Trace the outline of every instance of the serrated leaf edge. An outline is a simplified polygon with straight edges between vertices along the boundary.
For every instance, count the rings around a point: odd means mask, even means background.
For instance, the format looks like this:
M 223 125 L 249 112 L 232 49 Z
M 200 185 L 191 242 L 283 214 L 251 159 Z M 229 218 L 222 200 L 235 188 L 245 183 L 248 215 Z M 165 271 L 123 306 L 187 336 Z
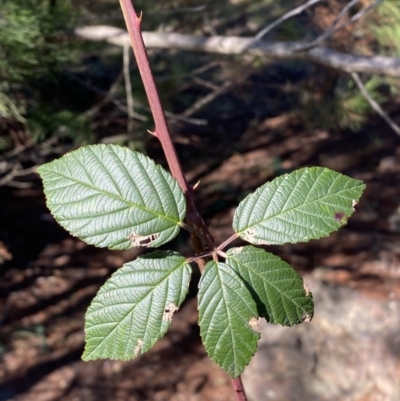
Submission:
M 272 186 L 276 180 L 282 180 L 282 182 L 293 174 L 303 171 L 312 173 L 310 171 L 320 169 L 321 173 L 318 178 L 324 173 L 333 173 L 337 174 L 330 186 L 331 188 L 333 185 L 335 180 L 341 177 L 347 178 L 348 183 L 352 181 L 359 184 L 335 193 L 334 196 L 340 196 L 340 193 L 350 189 L 362 188 L 358 199 L 351 199 L 352 212 L 349 214 L 345 214 L 346 218 L 349 218 L 355 210 L 354 206 L 358 201 L 362 193 L 366 186 L 361 180 L 354 179 L 338 172 L 322 167 L 306 167 L 278 177 L 273 180 L 262 185 L 243 199 L 235 210 L 234 219 L 241 211 L 248 199 L 256 196 L 260 197 L 263 191 L 267 188 Z M 246 227 L 245 229 L 238 231 L 233 227 L 234 230 L 242 239 L 255 245 L 271 245 L 271 243 L 269 242 L 255 237 L 257 231 L 253 227 L 264 221 L 273 219 L 274 218 L 278 219 L 281 214 L 290 212 L 300 207 L 306 206 L 307 202 L 305 201 L 299 205 L 270 216 L 266 219 L 262 219 Z M 277 245 L 287 243 L 293 243 L 306 242 L 312 239 L 317 239 L 327 237 L 333 232 L 338 230 L 341 226 L 339 226 L 335 229 L 326 233 L 324 232 L 319 236 L 308 236 L 301 240 L 286 241 L 281 243 L 275 242 L 273 243 Z M 322 197 L 308 202 L 317 202 L 325 197 L 333 195 L 331 194 L 326 194 Z M 321 202 L 333 208 L 337 206 L 325 202 Z M 300 212 L 306 214 L 312 217 L 318 217 L 320 216 L 315 216 L 311 213 Z M 349 197 L 340 197 L 346 201 L 350 200 Z M 297 181 L 292 191 L 293 192 L 300 181 Z M 293 225 L 301 225 L 295 222 L 289 222 Z M 286 204 L 289 198 L 285 199 L 285 204 Z M 270 232 L 275 230 L 269 228 Z M 314 181 L 313 186 L 315 185 L 316 181 Z M 282 183 L 278 183 L 279 187 Z M 300 177 L 303 179 L 304 175 Z
M 155 343 L 165 335 L 172 322 L 172 316 L 180 307 L 167 300 L 166 303 L 166 308 L 172 308 L 167 312 L 164 308 L 164 313 L 161 320 L 167 323 L 167 327 L 150 347 L 146 348 L 145 352 L 153 347 Z M 135 305 L 118 321 L 116 326 L 102 339 L 100 343 L 96 344 L 96 349 L 118 328 L 118 324 L 122 322 L 127 316 L 133 312 L 138 303 L 142 302 L 147 297 L 153 295 L 154 291 L 150 291 L 143 297 L 135 303 Z M 101 357 L 92 357 L 94 350 L 87 354 L 87 341 L 85 341 L 85 348 L 82 357 L 84 361 L 103 359 L 130 360 L 133 358 L 114 358 L 109 356 Z M 158 287 L 162 282 L 169 279 L 171 275 L 186 265 L 190 270 L 190 266 L 186 261 L 179 253 L 174 253 L 170 256 L 181 256 L 184 260 L 179 264 L 166 276 L 154 286 L 154 288 Z M 141 354 L 143 343 L 143 339 L 138 339 L 136 347 L 134 351 L 134 358 Z M 97 296 L 109 291 L 104 288 L 105 284 L 120 272 L 117 270 L 100 288 L 93 301 Z M 183 291 L 181 295 L 182 299 L 181 304 L 185 299 L 188 293 L 191 274 L 189 274 L 189 280 L 185 287 L 187 291 Z M 85 337 L 87 333 L 86 322 L 87 317 L 92 311 L 92 303 L 85 313 Z M 166 257 L 168 251 L 156 251 L 151 254 L 160 254 L 160 260 L 165 252 Z M 110 324 L 110 322 L 103 323 L 90 326 L 90 328 L 104 324 Z M 130 263 L 132 263 L 142 258 L 138 257 L 135 261 L 128 262 L 121 267 L 121 268 Z M 142 256 L 145 258 L 149 254 Z M 128 273 L 132 275 L 132 272 Z M 118 288 L 119 291 L 122 288 Z M 130 288 L 129 286 L 125 288 Z
M 258 329 L 258 324 L 255 324 L 255 319 L 258 323 L 259 318 L 255 301 L 254 301 L 252 296 L 239 274 L 229 265 L 225 264 L 225 265 L 236 277 L 238 282 L 241 284 L 242 288 L 249 292 L 250 297 L 253 302 L 255 307 L 254 309 L 256 313 L 246 323 L 250 328 L 257 336 L 255 349 L 253 351 L 249 348 L 251 355 L 247 362 L 240 371 L 232 374 L 227 370 L 220 365 L 224 365 L 215 359 L 216 358 L 208 353 L 207 347 L 205 345 L 207 353 L 211 359 L 216 363 L 233 378 L 238 377 L 242 373 L 244 369 L 250 362 L 252 358 L 257 350 L 258 345 L 258 341 L 260 338 L 260 333 Z M 222 262 L 218 262 L 210 261 L 217 264 L 216 271 L 217 269 L 219 282 L 221 283 L 221 287 L 223 287 L 223 283 L 218 266 Z M 199 324 L 201 328 L 200 310 L 198 306 L 199 312 Z M 226 308 L 226 314 L 229 320 L 230 315 L 227 311 L 228 308 Z M 234 350 L 241 351 L 238 347 L 233 346 Z M 205 340 L 201 332 L 201 337 L 204 345 Z M 226 330 L 232 325 L 228 324 Z M 232 371 L 237 370 L 233 366 Z M 201 279 L 199 285 L 199 290 L 201 285 Z M 216 343 L 214 348 L 218 348 Z M 205 316 L 205 312 L 201 315 Z M 223 291 L 222 288 L 218 291 Z M 231 342 L 234 343 L 234 341 Z
M 298 303 L 293 301 L 293 299 L 288 297 L 285 293 L 281 291 L 272 283 L 268 282 L 267 284 L 271 286 L 282 298 L 285 298 L 291 302 L 296 305 L 299 310 L 303 311 L 302 322 L 296 323 L 294 324 L 300 324 L 306 321 L 311 321 L 313 315 L 308 315 L 304 309 Z M 300 279 L 303 286 L 304 291 L 304 295 L 313 299 L 312 294 L 305 285 L 303 277 L 289 264 L 283 260 L 278 256 L 268 252 L 264 252 L 268 255 L 271 255 L 279 259 L 287 265 L 286 269 L 291 269 L 297 274 Z M 228 250 L 226 260 L 233 259 L 237 264 L 242 266 L 247 270 L 252 272 L 256 276 L 257 276 L 264 284 L 266 280 L 257 272 L 251 269 L 230 255 L 230 251 L 234 255 L 236 254 L 234 250 L 236 248 L 232 248 Z M 239 276 L 242 280 L 255 291 L 254 287 L 249 283 L 247 281 L 234 267 L 228 264 Z M 268 323 L 276 325 L 276 324 L 267 320 L 265 316 L 259 316 L 266 319 Z M 274 304 L 269 301 L 267 290 L 265 293 L 269 303 Z M 273 270 L 269 270 L 269 273 L 280 269 L 280 267 Z M 278 324 L 285 327 L 288 326 L 293 326 L 293 324 L 287 325 Z M 281 279 L 279 280 L 275 280 L 274 282 L 287 280 L 289 279 Z M 248 246 L 250 248 L 260 249 L 259 248 Z M 257 295 L 262 303 L 261 299 L 257 293 Z M 274 316 L 273 318 L 275 321 L 276 319 Z M 241 247 L 242 248 L 246 248 L 247 247 Z M 285 309 L 285 313 L 287 314 Z

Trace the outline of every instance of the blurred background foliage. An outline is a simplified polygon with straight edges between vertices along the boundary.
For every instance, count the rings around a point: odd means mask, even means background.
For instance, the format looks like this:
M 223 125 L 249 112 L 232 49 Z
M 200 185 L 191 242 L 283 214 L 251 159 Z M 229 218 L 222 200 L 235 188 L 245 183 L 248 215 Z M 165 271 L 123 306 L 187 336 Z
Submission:
M 133 61 L 130 65 L 135 111 L 132 134 L 126 134 L 127 113 L 124 83 L 122 72 L 122 49 L 103 43 L 91 43 L 77 39 L 72 33 L 73 27 L 100 24 L 124 27 L 118 1 L 112 0 L 0 0 L 0 152 L 6 152 L 20 145 L 33 142 L 39 143 L 55 136 L 59 142 L 77 146 L 85 143 L 115 141 L 144 151 L 149 136 L 145 131 L 151 127 L 151 119 L 140 80 Z M 229 79 L 234 82 L 232 94 L 249 102 L 263 90 L 262 84 L 252 95 L 251 91 L 243 92 L 246 78 L 269 75 L 270 79 L 264 85 L 274 87 L 274 97 L 266 107 L 272 115 L 289 109 L 298 114 L 306 126 L 332 130 L 348 129 L 358 131 L 371 112 L 370 107 L 348 75 L 323 67 L 303 62 L 274 62 L 258 58 L 184 53 L 172 49 L 168 51 L 149 51 L 165 109 L 173 113 L 170 122 L 180 121 L 179 114 L 188 109 L 214 85 L 219 85 Z M 238 0 L 210 1 L 180 0 L 168 0 L 161 2 L 135 1 L 136 8 L 143 11 L 143 30 L 174 32 L 203 35 L 228 35 L 251 36 L 284 13 L 304 1 Z M 328 41 L 327 46 L 350 53 L 400 55 L 400 0 L 385 0 L 379 7 L 360 21 L 339 32 Z M 267 36 L 267 40 L 310 40 L 328 28 L 347 1 L 331 0 L 322 3 L 280 25 Z M 400 92 L 398 80 L 386 77 L 363 76 L 366 86 L 373 98 L 383 105 Z M 219 102 L 212 107 L 192 116 L 210 119 L 215 114 L 224 114 L 232 107 Z M 373 1 L 362 0 L 351 10 L 353 14 Z M 209 63 L 215 63 L 197 74 L 197 81 L 192 78 L 197 69 L 202 68 Z M 111 98 L 104 100 L 113 87 Z
M 23 141 L 24 136 L 29 136 L 35 141 L 43 139 L 46 135 L 54 133 L 64 122 L 66 113 L 72 114 L 68 109 L 69 105 L 57 99 L 56 90 L 60 83 L 64 72 L 63 64 L 77 61 L 76 54 L 77 48 L 72 44 L 67 35 L 68 29 L 75 24 L 78 13 L 70 2 L 55 2 L 40 0 L 15 0 L 2 2 L 0 12 L 0 114 L 2 118 L 1 129 L 6 130 L 11 129 L 15 132 L 14 142 L 19 140 Z M 5 148 L 15 145 L 12 138 L 3 135 L 1 146 Z

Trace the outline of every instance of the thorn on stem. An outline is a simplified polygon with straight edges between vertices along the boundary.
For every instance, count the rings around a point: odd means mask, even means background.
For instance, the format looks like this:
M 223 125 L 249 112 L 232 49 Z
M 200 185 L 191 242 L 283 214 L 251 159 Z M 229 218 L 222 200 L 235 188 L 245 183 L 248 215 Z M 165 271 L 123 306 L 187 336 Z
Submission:
M 158 136 L 156 132 L 157 131 L 152 132 L 154 131 L 147 130 L 148 133 L 157 138 L 158 138 Z
M 196 190 L 199 185 L 201 180 L 199 180 L 195 185 L 194 183 L 193 190 L 193 191 Z

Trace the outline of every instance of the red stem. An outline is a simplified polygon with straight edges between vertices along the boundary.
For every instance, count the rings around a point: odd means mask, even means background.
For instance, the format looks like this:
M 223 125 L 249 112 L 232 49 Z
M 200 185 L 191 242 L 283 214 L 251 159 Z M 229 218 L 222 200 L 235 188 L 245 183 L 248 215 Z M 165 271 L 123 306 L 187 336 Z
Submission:
M 185 193 L 188 211 L 187 210 L 186 220 L 188 224 L 194 226 L 201 234 L 201 238 L 191 235 L 196 254 L 203 252 L 202 245 L 209 249 L 214 247 L 214 240 L 203 220 L 197 210 L 194 203 L 192 191 L 187 182 L 185 177 L 167 126 L 164 111 L 161 104 L 149 62 L 140 27 L 142 14 L 138 17 L 130 0 L 120 0 L 120 3 L 139 70 L 145 89 L 155 124 L 155 135 L 160 141 L 170 169 L 171 173 Z M 202 271 L 205 265 L 201 263 L 199 267 Z
M 121 7 L 129 34 L 141 77 L 143 82 L 155 124 L 155 134 L 160 141 L 169 166 L 174 177 L 178 182 L 183 191 L 186 193 L 190 192 L 173 143 L 169 134 L 164 112 L 161 105 L 148 59 L 140 28 L 142 16 L 138 17 L 131 2 L 126 0 L 120 0 Z
M 214 239 L 210 233 L 202 218 L 199 214 L 194 203 L 192 191 L 187 182 L 185 177 L 173 143 L 170 136 L 163 109 L 158 94 L 152 73 L 149 63 L 140 28 L 142 14 L 138 17 L 130 0 L 119 0 L 137 63 L 151 109 L 155 124 L 155 134 L 160 141 L 164 152 L 172 175 L 178 182 L 185 194 L 188 208 L 186 219 L 187 224 L 191 225 L 200 231 L 200 237 L 195 234 L 191 233 L 191 237 L 196 255 L 214 249 Z M 247 401 L 240 376 L 231 380 L 236 394 L 237 401 Z M 205 266 L 205 259 L 198 259 L 197 262 L 202 273 Z
M 220 251 L 221 251 L 228 245 L 233 241 L 238 238 L 239 238 L 239 235 L 236 233 L 235 233 L 221 244 L 218 246 L 217 250 Z
M 241 376 L 236 377 L 238 378 L 232 379 L 231 379 L 234 390 L 235 390 L 236 396 L 237 401 L 247 401 L 246 395 L 245 392 L 241 378 Z

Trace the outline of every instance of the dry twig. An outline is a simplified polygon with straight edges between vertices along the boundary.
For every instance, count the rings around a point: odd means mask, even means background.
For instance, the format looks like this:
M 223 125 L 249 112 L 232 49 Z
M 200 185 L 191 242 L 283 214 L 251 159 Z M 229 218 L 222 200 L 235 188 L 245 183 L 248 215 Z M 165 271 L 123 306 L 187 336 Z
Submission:
M 132 135 L 133 125 L 133 121 L 135 113 L 134 110 L 134 103 L 132 93 L 132 88 L 130 76 L 130 53 L 131 45 L 125 45 L 123 49 L 123 66 L 125 86 L 127 106 L 128 115 L 127 130 L 127 135 Z
M 340 30 L 355 22 L 364 16 L 378 6 L 384 1 L 382 0 L 377 0 L 369 6 L 361 10 L 349 19 L 338 26 L 336 26 L 343 17 L 359 0 L 352 0 L 345 6 L 335 19 L 329 28 L 326 29 L 322 34 L 312 41 L 308 43 L 304 44 L 304 46 L 299 48 L 297 51 L 304 51 L 312 48 L 318 45 Z
M 316 4 L 322 0 L 309 0 L 308 2 L 296 8 L 289 11 L 260 31 L 255 37 L 256 40 L 260 40 L 276 27 L 287 20 L 301 13 L 313 5 Z
M 209 103 L 219 96 L 228 91 L 233 85 L 233 81 L 229 80 L 227 80 L 220 86 L 205 96 L 196 101 L 193 105 L 188 108 L 183 112 L 183 116 L 188 117 L 194 114 L 204 107 Z
M 383 119 L 393 130 L 396 134 L 400 136 L 400 128 L 389 116 L 381 107 L 372 97 L 368 92 L 366 88 L 362 82 L 358 74 L 353 72 L 351 75 L 353 79 L 358 87 L 360 91 L 370 105 Z
M 120 73 L 118 76 L 111 86 L 106 94 L 100 102 L 96 104 L 92 107 L 84 112 L 85 116 L 90 118 L 96 115 L 101 109 L 103 107 L 108 103 L 114 98 L 123 79 L 123 71 L 122 69 Z

